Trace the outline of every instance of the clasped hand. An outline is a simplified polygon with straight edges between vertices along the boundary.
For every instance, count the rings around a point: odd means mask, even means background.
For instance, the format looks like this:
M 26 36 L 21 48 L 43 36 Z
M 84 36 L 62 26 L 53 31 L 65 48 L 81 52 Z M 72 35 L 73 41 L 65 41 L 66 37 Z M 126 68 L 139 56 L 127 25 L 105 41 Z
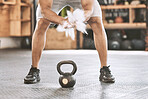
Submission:
M 85 19 L 86 20 L 84 15 L 84 11 L 79 9 L 76 9 L 73 13 L 69 11 L 67 11 L 67 15 L 68 15 L 63 22 L 63 24 L 58 26 L 57 29 L 59 32 L 64 32 L 64 30 L 67 37 L 69 35 L 74 41 L 75 36 L 74 29 L 75 26 L 77 30 L 83 33 L 87 34 L 85 22 L 84 24 Z

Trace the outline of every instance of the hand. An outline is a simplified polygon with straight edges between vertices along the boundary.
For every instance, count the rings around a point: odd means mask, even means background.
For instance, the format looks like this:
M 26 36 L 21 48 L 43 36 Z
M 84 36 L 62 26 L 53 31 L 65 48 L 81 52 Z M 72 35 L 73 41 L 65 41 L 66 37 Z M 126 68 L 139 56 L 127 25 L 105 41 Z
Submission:
M 64 29 L 74 28 L 76 26 L 74 24 L 69 22 L 68 18 L 67 18 L 63 21 L 62 25 Z
M 65 32 L 66 37 L 70 36 L 72 39 L 73 41 L 75 38 L 74 25 L 67 20 L 69 19 L 65 19 L 62 24 L 59 24 L 58 28 L 57 26 L 57 31 L 60 32 Z

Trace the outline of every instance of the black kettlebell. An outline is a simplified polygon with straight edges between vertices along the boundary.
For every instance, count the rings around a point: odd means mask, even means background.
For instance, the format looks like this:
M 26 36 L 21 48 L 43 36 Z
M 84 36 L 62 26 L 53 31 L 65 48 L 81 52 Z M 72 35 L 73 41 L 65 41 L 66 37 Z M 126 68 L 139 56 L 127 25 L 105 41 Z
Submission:
M 30 49 L 31 47 L 31 39 L 26 37 L 27 38 L 23 38 L 21 42 L 21 47 L 25 49 Z
M 132 42 L 129 40 L 124 40 L 121 44 L 121 48 L 124 50 L 132 50 L 133 49 Z
M 145 48 L 145 41 L 143 40 L 139 40 L 141 39 L 137 40 L 139 39 L 133 39 L 132 42 L 134 50 L 144 50 Z
M 120 41 L 116 40 L 108 40 L 109 44 L 109 49 L 112 50 L 119 50 L 120 48 Z
M 66 60 L 68 61 L 62 61 L 57 64 L 57 70 L 61 76 L 59 77 L 59 81 L 60 85 L 64 88 L 69 88 L 74 86 L 76 82 L 76 79 L 74 79 L 73 75 L 76 73 L 77 69 L 76 63 L 70 60 Z M 72 72 L 62 72 L 61 70 L 61 66 L 64 64 L 70 64 L 74 67 L 73 68 Z

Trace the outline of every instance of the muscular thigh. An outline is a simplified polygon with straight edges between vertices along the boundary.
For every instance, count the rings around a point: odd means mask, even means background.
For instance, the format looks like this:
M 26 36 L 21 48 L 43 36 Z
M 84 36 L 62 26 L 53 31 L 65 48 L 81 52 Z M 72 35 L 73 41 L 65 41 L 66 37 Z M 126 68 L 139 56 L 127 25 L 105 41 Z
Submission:
M 102 19 L 102 13 L 100 5 L 98 1 L 96 0 L 94 0 L 93 11 L 91 18 L 92 17 L 98 17 Z
M 96 0 L 94 0 L 93 8 L 93 12 L 91 16 L 92 17 L 98 17 L 102 18 L 102 13 L 100 5 L 98 1 Z M 81 4 L 81 0 L 67 0 L 69 5 L 73 7 L 75 9 L 80 8 L 78 9 L 83 9 Z
M 98 33 L 103 33 L 103 32 L 101 32 L 102 31 L 102 29 L 105 29 L 103 27 L 102 19 L 100 17 L 91 17 L 88 22 L 91 27 L 93 31 L 96 34 L 98 34 Z M 104 30 L 103 31 L 104 31 Z
M 100 24 L 101 26 L 102 22 L 102 18 L 95 16 L 97 17 L 91 17 L 88 21 L 89 26 L 90 25 L 95 24 L 93 23 Z
M 62 8 L 68 5 L 74 8 L 75 9 L 80 8 L 78 9 L 82 9 L 81 0 L 53 0 L 52 9 L 52 10 L 58 14 L 61 10 Z M 92 17 L 98 17 L 102 18 L 102 13 L 100 5 L 98 1 L 96 0 L 94 0 L 93 11 L 93 12 L 91 16 Z M 44 17 L 42 15 L 41 13 L 41 9 L 39 4 L 37 9 L 37 13 L 36 17 L 37 15 L 37 20 Z
M 67 0 L 67 4 L 71 6 L 74 10 L 77 9 L 82 9 L 81 0 Z
M 37 22 L 36 28 L 37 30 L 42 31 L 42 30 L 45 31 L 49 25 L 51 23 L 49 21 L 43 18 L 40 18 Z

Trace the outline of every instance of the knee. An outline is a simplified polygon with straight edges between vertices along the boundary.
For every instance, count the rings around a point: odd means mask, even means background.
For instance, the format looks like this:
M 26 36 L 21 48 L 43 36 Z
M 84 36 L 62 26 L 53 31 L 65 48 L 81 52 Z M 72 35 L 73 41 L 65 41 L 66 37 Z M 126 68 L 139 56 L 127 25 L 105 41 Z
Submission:
M 88 22 L 89 24 L 93 24 L 102 25 L 102 19 L 97 17 L 91 17 Z
M 49 21 L 43 18 L 41 19 L 39 19 L 36 26 L 36 32 L 35 30 L 36 34 L 44 34 L 46 31 L 50 23 Z
M 90 20 L 88 22 L 90 26 L 91 26 L 93 30 L 95 35 L 100 35 L 98 36 L 103 35 L 104 35 L 104 29 L 102 21 L 102 19 L 97 17 L 94 17 L 90 18 Z M 96 33 L 96 31 L 97 31 L 97 32 Z
M 43 18 L 39 19 L 39 21 L 37 23 L 37 29 L 42 30 L 47 29 L 47 28 L 49 25 L 49 21 Z

